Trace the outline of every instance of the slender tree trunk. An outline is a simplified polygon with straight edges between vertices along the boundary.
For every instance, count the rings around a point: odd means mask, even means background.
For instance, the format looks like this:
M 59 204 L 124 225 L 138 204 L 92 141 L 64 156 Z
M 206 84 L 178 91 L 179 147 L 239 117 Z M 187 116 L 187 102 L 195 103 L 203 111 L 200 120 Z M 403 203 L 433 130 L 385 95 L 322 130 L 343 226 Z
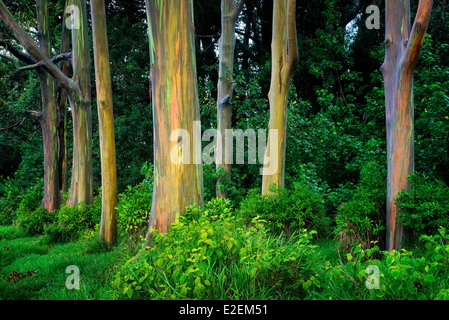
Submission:
M 410 0 L 386 0 L 386 21 L 385 60 L 381 68 L 384 78 L 386 110 L 387 142 L 387 164 L 388 168 L 387 187 L 387 224 L 386 228 L 387 234 L 386 245 L 388 250 L 396 250 L 400 249 L 403 236 L 403 227 L 397 217 L 397 206 L 394 201 L 399 191 L 409 188 L 408 175 L 414 171 L 414 130 L 413 99 L 413 72 L 422 46 L 422 42 L 428 26 L 433 0 L 420 0 L 418 11 L 413 27 L 410 29 Z
M 147 239 L 150 240 L 153 228 L 163 233 L 168 231 L 172 222 L 180 215 L 184 214 L 186 206 L 193 204 L 203 205 L 203 176 L 201 158 L 201 133 L 196 71 L 196 65 L 194 35 L 193 0 L 162 0 L 158 1 L 146 0 L 147 15 L 148 19 L 150 48 L 153 116 L 154 130 L 154 187 L 151 214 Z
M 272 65 L 271 82 L 269 94 L 270 115 L 269 130 L 277 130 L 277 141 L 272 141 L 270 134 L 268 138 L 262 182 L 262 193 L 265 194 L 269 192 L 270 186 L 274 184 L 278 187 L 284 187 L 285 165 L 286 129 L 287 102 L 289 89 L 294 69 L 297 65 L 299 60 L 299 55 L 297 42 L 296 21 L 296 0 L 274 0 L 273 7 L 272 60 Z M 277 159 L 277 170 L 268 170 L 269 166 L 266 160 L 274 157 Z M 276 142 L 276 154 L 270 154 L 271 145 Z
M 51 212 L 59 208 L 59 181 L 58 158 L 58 118 L 56 100 L 56 94 L 57 84 L 49 74 L 41 68 L 37 68 L 41 89 L 42 111 L 39 119 L 42 127 L 44 150 L 44 195 L 42 203 L 44 209 Z M 47 57 L 51 57 L 51 37 L 48 10 L 48 5 L 46 0 L 37 0 L 36 4 L 38 25 L 38 35 L 39 45 Z
M 113 112 L 112 90 L 110 74 L 108 46 L 107 38 L 106 17 L 104 0 L 91 0 L 91 9 L 94 50 L 98 114 L 99 122 L 101 161 L 102 183 L 102 209 L 100 229 L 100 241 L 104 241 L 110 244 L 115 244 L 117 236 L 117 225 L 115 209 L 117 201 L 117 186 L 116 159 Z
M 59 186 L 61 195 L 60 199 L 63 199 L 62 195 L 68 191 L 68 156 L 67 133 L 67 105 L 68 97 L 66 91 L 61 87 L 59 87 L 58 94 L 58 104 L 59 126 L 58 134 L 59 148 L 59 178 L 60 184 Z M 67 28 L 66 24 L 63 22 L 61 41 L 61 54 L 70 51 L 71 30 Z M 68 61 L 61 61 L 59 65 L 60 70 L 67 76 L 69 74 L 70 64 Z M 70 2 L 70 0 L 66 0 L 65 10 Z
M 90 92 L 91 88 L 90 77 L 90 65 L 89 44 L 87 23 L 86 4 L 85 0 L 72 0 L 72 4 L 78 8 L 79 18 L 79 29 L 73 28 L 72 33 L 73 69 L 73 79 L 79 86 L 80 92 L 71 91 L 69 97 L 72 112 L 73 128 L 73 158 L 71 183 L 69 196 L 67 202 L 67 206 L 74 206 L 79 203 L 91 204 L 93 196 L 92 173 L 92 134 L 91 101 Z
M 219 76 L 218 87 L 217 110 L 217 129 L 220 137 L 216 154 L 216 166 L 223 169 L 229 179 L 231 174 L 233 155 L 233 142 L 227 140 L 233 139 L 233 135 L 227 135 L 226 130 L 232 130 L 232 108 L 231 101 L 233 94 L 233 75 L 234 55 L 236 38 L 235 33 L 235 24 L 242 7 L 244 1 L 242 0 L 236 3 L 232 0 L 222 0 L 221 5 L 221 37 L 219 41 Z M 223 183 L 220 178 L 217 182 L 217 188 L 216 192 L 218 196 L 226 197 L 226 190 L 220 187 Z

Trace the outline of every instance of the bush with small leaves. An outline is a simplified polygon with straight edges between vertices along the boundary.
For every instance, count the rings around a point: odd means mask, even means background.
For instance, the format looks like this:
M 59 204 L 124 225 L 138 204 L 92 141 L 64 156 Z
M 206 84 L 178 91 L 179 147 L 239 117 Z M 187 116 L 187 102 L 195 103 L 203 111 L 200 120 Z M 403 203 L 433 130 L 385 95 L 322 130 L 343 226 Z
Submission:
M 305 183 L 302 181 L 294 184 L 293 188 L 275 188 L 273 185 L 270 193 L 262 195 L 259 189 L 254 189 L 250 190 L 247 196 L 241 203 L 238 210 L 240 215 L 249 219 L 259 216 L 267 222 L 267 228 L 276 233 L 284 233 L 288 235 L 303 229 L 312 230 L 316 230 L 319 236 L 324 236 L 328 235 L 330 228 L 330 219 L 326 216 L 326 212 L 323 199 L 316 193 Z
M 299 295 L 298 290 L 302 292 L 300 281 L 306 273 L 306 257 L 312 254 L 313 248 L 310 244 L 311 235 L 304 231 L 289 239 L 272 237 L 267 234 L 264 223 L 259 217 L 254 217 L 248 224 L 244 219 L 233 214 L 228 200 L 217 198 L 206 204 L 204 209 L 194 206 L 188 207 L 185 215 L 180 217 L 166 234 L 154 233 L 150 246 L 128 261 L 118 270 L 113 281 L 114 291 L 110 294 L 122 298 L 145 299 L 246 299 L 269 298 L 278 295 Z
M 410 184 L 410 189 L 402 191 L 395 200 L 399 207 L 399 216 L 403 225 L 417 234 L 426 234 L 431 235 L 437 232 L 439 227 L 449 228 L 449 187 L 441 180 L 432 179 L 427 175 L 419 173 L 414 173 L 409 176 Z

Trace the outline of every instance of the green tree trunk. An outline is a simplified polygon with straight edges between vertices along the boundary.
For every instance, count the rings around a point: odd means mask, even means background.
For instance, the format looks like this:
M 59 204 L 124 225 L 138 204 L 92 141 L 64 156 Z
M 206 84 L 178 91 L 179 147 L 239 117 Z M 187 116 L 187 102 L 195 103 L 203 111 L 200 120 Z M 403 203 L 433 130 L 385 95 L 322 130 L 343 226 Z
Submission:
M 151 214 L 147 239 L 150 240 L 153 228 L 163 233 L 167 232 L 177 216 L 184 214 L 186 206 L 193 204 L 203 205 L 203 174 L 201 160 L 201 132 L 196 70 L 193 11 L 193 0 L 163 0 L 159 1 L 147 0 L 146 5 L 149 30 L 153 118 L 154 128 L 154 187 Z M 181 129 L 185 134 L 179 135 Z M 178 154 L 182 159 L 177 158 Z
M 384 77 L 386 112 L 387 142 L 387 162 L 388 170 L 387 185 L 386 230 L 387 234 L 386 243 L 387 250 L 396 250 L 400 249 L 403 236 L 403 227 L 397 217 L 397 206 L 394 201 L 395 198 L 400 191 L 409 188 L 408 175 L 414 171 L 414 130 L 413 99 L 413 72 L 422 47 L 422 42 L 428 26 L 433 0 L 420 0 L 418 10 L 413 27 L 410 29 L 410 0 L 386 0 L 386 25 L 385 60 L 381 69 Z
M 229 179 L 231 174 L 233 155 L 233 141 L 228 141 L 228 139 L 233 139 L 233 135 L 227 135 L 226 130 L 232 130 L 232 108 L 231 101 L 233 93 L 233 77 L 234 55 L 236 38 L 235 33 L 235 24 L 244 2 L 243 0 L 236 3 L 234 0 L 222 0 L 221 5 L 221 28 L 222 32 L 219 42 L 219 77 L 218 86 L 217 109 L 217 130 L 219 134 L 219 142 L 216 154 L 216 168 L 222 168 Z M 221 186 L 223 182 L 219 179 L 217 182 L 217 196 L 225 197 L 227 192 Z
M 102 209 L 100 229 L 100 241 L 104 241 L 109 244 L 115 244 L 117 236 L 117 223 L 115 209 L 117 201 L 117 184 L 116 161 L 113 108 L 111 78 L 110 76 L 109 57 L 107 37 L 106 18 L 104 0 L 91 0 L 91 8 L 94 51 L 96 82 L 97 101 L 99 124 L 102 182 Z
M 273 23 L 272 46 L 272 63 L 271 82 L 269 94 L 270 116 L 269 127 L 269 131 L 274 130 L 277 132 L 277 141 L 272 141 L 272 137 L 269 133 L 265 158 L 265 163 L 263 168 L 262 189 L 263 194 L 269 193 L 269 189 L 272 184 L 278 187 L 284 187 L 285 163 L 287 104 L 288 94 L 293 72 L 299 61 L 299 55 L 297 42 L 296 21 L 296 0 L 274 0 L 273 5 Z M 273 170 L 273 163 L 268 164 L 266 159 L 270 159 L 277 165 Z M 275 151 L 275 154 L 270 154 L 270 150 Z M 270 146 L 275 142 L 275 147 Z

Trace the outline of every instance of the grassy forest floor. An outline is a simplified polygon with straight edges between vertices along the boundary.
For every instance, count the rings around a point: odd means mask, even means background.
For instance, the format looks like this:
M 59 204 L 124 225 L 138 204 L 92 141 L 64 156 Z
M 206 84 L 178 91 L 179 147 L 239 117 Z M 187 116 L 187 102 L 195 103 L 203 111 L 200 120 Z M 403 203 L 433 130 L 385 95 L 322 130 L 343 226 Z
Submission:
M 131 258 L 135 252 L 135 243 L 131 249 L 128 241 L 123 239 L 114 249 L 110 250 L 98 243 L 97 237 L 84 238 L 62 244 L 58 243 L 47 243 L 45 235 L 41 235 L 32 237 L 28 236 L 16 226 L 0 226 L 0 300 L 88 300 L 109 299 L 112 288 L 112 283 L 116 269 L 127 260 Z M 337 240 L 329 240 L 318 241 L 320 249 L 319 255 L 323 258 L 336 263 L 338 259 L 337 252 Z M 66 272 L 66 268 L 71 265 L 76 265 L 80 270 L 80 290 L 71 290 L 66 287 L 66 281 L 70 274 Z
M 27 236 L 15 226 L 0 226 L 0 299 L 26 300 L 35 299 L 47 299 L 51 300 L 70 299 L 101 299 L 106 289 L 111 286 L 110 276 L 114 267 L 124 254 L 123 247 L 118 247 L 110 251 L 98 244 L 97 239 L 83 239 L 62 244 L 46 244 L 44 235 L 32 237 Z M 82 271 L 80 278 L 80 290 L 70 290 L 66 288 L 66 280 L 69 275 L 64 272 L 69 265 L 77 265 Z

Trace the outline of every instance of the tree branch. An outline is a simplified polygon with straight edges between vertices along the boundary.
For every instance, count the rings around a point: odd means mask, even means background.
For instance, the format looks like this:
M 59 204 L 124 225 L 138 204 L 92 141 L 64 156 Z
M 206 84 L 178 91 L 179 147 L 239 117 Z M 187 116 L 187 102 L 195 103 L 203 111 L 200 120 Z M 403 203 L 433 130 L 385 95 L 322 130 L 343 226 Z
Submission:
M 31 70 L 39 68 L 43 66 L 43 64 L 40 60 L 40 62 L 34 64 L 21 67 L 20 66 L 18 67 L 16 72 L 26 71 L 27 70 Z
M 0 38 L 0 46 L 5 48 L 7 51 L 18 59 L 28 64 L 32 64 L 36 63 L 32 58 L 14 47 L 11 43 L 4 39 Z
M 25 66 L 20 66 L 16 60 L 15 60 L 11 57 L 1 54 L 0 53 L 0 57 L 6 58 L 7 59 L 14 63 L 17 68 L 16 72 L 20 72 L 23 71 L 36 69 L 44 66 L 44 64 L 42 61 Z M 58 54 L 49 60 L 53 63 L 57 63 L 61 61 L 70 61 L 72 56 L 72 55 L 71 51 L 70 53 L 66 53 Z
M 417 12 L 413 26 L 411 31 L 410 36 L 406 44 L 406 48 L 402 60 L 403 66 L 409 70 L 413 71 L 418 59 L 423 44 L 423 40 L 427 30 L 430 18 L 433 2 L 433 0 L 420 0 Z
M 287 0 L 287 26 L 288 48 L 288 75 L 291 76 L 294 70 L 299 62 L 299 52 L 297 39 L 296 18 L 296 0 Z
M 51 62 L 56 64 L 57 63 L 63 61 L 70 61 L 71 63 L 72 57 L 72 52 L 67 52 L 69 53 L 63 53 L 56 55 L 50 59 Z
M 7 8 L 2 0 L 0 0 L 0 17 L 15 37 L 27 50 L 33 60 L 43 64 L 42 65 L 57 82 L 65 89 L 70 92 L 76 92 L 81 94 L 81 91 L 79 87 L 74 81 L 70 79 L 53 63 L 50 60 L 29 35 L 23 30 Z
M 20 68 L 20 66 L 16 60 L 15 60 L 11 57 L 6 55 L 0 54 L 0 57 L 2 57 L 12 62 L 16 67 L 16 68 Z
M 243 8 L 243 6 L 245 2 L 245 0 L 239 0 L 236 2 L 234 2 L 234 6 L 235 8 L 233 14 L 233 18 L 234 22 L 236 21 L 240 13 Z
M 18 126 L 22 125 L 22 124 L 27 118 L 28 117 L 24 117 L 24 118 L 15 124 L 12 125 L 7 127 L 1 128 L 0 127 L 0 131 L 4 131 L 12 128 Z

